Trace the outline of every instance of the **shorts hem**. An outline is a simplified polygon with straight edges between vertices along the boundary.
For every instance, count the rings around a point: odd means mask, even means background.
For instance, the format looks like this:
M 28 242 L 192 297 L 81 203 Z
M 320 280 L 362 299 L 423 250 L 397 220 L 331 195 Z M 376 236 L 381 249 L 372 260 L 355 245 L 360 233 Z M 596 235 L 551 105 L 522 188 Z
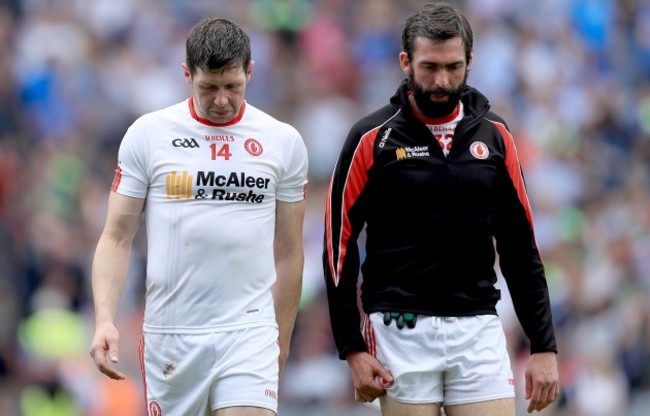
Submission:
M 211 411 L 214 412 L 221 409 L 233 407 L 254 407 L 261 408 L 273 411 L 277 416 L 278 412 L 278 406 L 276 405 L 275 407 L 271 405 L 263 403 L 239 402 L 231 402 L 229 403 L 223 403 L 215 407 L 211 407 Z
M 429 400 L 411 399 L 407 399 L 397 398 L 388 393 L 388 390 L 387 392 L 387 397 L 394 401 L 398 403 L 405 404 L 438 404 L 442 404 L 443 402 L 442 398 L 439 400 Z
M 396 402 L 404 404 L 438 404 L 450 406 L 457 405 L 477 403 L 485 402 L 494 400 L 516 398 L 514 391 L 513 393 L 508 393 L 498 394 L 487 396 L 450 401 L 446 401 L 441 398 L 440 400 L 431 400 L 409 399 L 403 399 L 394 397 L 387 393 L 387 397 Z
M 467 404 L 478 403 L 502 399 L 515 399 L 515 393 L 513 392 L 511 393 L 504 393 L 487 396 L 478 397 L 458 400 L 450 401 L 446 401 L 442 404 L 449 406 Z

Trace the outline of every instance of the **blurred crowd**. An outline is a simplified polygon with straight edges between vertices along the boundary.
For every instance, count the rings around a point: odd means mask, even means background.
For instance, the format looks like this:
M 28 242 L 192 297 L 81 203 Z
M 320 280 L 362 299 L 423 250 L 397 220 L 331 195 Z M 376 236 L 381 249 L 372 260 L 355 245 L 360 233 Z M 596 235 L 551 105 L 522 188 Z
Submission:
M 300 130 L 310 153 L 311 167 L 305 235 L 306 258 L 302 304 L 280 394 L 280 411 L 283 416 L 367 416 L 380 413 L 355 402 L 346 364 L 337 359 L 330 332 L 320 260 L 326 185 L 342 142 L 355 119 L 386 103 L 403 77 L 398 62 L 401 27 L 406 17 L 425 3 L 420 0 L 4 0 L 0 5 L 0 111 L 0 416 L 133 416 L 145 413 L 137 346 L 141 333 L 145 246 L 141 230 L 131 262 L 129 282 L 118 312 L 118 327 L 122 330 L 120 368 L 130 376 L 123 382 L 112 382 L 98 374 L 87 352 L 92 333 L 91 260 L 101 230 L 119 143 L 127 127 L 141 114 L 180 101 L 190 95 L 181 71 L 186 33 L 197 20 L 206 16 L 226 16 L 240 23 L 251 36 L 255 69 L 247 94 L 248 101 Z M 465 12 L 475 32 L 474 63 L 467 83 L 483 91 L 515 135 L 534 212 L 538 241 L 546 266 L 558 339 L 562 397 L 543 416 L 636 416 L 650 408 L 650 3 L 646 0 L 466 0 L 449 2 Z M 527 342 L 506 295 L 498 306 L 509 339 L 519 397 L 518 408 L 523 416 L 523 368 L 528 356 Z

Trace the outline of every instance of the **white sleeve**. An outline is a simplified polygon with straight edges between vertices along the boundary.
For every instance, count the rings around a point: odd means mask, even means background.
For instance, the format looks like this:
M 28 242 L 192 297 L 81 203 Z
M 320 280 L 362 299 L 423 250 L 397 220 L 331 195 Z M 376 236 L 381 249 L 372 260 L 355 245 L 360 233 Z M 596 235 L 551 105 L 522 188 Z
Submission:
M 291 148 L 287 153 L 287 159 L 285 160 L 283 173 L 279 182 L 276 196 L 278 200 L 285 202 L 296 202 L 305 199 L 305 188 L 308 181 L 308 156 L 306 147 L 300 134 L 292 127 L 290 127 L 290 133 L 293 139 L 290 143 Z
M 139 120 L 131 125 L 125 134 L 120 145 L 118 156 L 118 173 L 121 177 L 115 187 L 115 192 L 128 196 L 140 198 L 145 198 L 148 190 L 150 178 L 149 172 L 150 148 L 147 135 L 145 134 L 144 123 Z

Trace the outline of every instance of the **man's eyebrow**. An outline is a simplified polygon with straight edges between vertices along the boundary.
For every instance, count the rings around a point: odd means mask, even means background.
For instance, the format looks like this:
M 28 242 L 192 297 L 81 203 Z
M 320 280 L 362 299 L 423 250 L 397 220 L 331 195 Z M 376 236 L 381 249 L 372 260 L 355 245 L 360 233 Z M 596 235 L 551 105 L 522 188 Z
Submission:
M 425 65 L 446 66 L 451 66 L 460 65 L 464 64 L 464 60 L 460 59 L 460 60 L 453 61 L 444 63 L 439 61 L 427 60 L 423 60 L 418 63 L 421 65 Z

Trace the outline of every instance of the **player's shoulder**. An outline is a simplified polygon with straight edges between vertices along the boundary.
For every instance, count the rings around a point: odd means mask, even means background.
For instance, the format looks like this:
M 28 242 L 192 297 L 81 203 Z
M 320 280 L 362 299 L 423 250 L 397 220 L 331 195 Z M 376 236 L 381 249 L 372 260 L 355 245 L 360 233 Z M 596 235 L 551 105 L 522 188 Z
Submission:
M 501 124 L 508 128 L 507 124 L 504 118 L 502 117 L 498 114 L 493 112 L 494 111 L 490 111 L 485 115 L 484 119 L 489 122 L 495 124 L 493 123 Z
M 284 136 L 289 136 L 297 138 L 300 138 L 300 134 L 294 126 L 275 117 L 263 110 L 247 102 L 246 103 L 246 116 L 250 123 L 258 126 L 256 127 Z
M 159 126 L 171 122 L 180 117 L 186 117 L 189 113 L 189 107 L 186 98 L 186 100 L 172 104 L 168 106 L 142 114 L 133 122 L 132 126 L 140 127 L 141 128 L 151 126 Z
M 384 106 L 364 116 L 354 123 L 350 130 L 350 134 L 361 136 L 369 132 L 379 128 L 389 123 L 399 114 L 399 108 L 389 104 Z
M 501 124 L 507 127 L 506 120 L 492 110 L 490 100 L 481 92 L 477 89 L 467 85 L 462 96 L 465 114 L 470 117 L 474 117 L 482 114 L 482 121 L 491 124 Z

